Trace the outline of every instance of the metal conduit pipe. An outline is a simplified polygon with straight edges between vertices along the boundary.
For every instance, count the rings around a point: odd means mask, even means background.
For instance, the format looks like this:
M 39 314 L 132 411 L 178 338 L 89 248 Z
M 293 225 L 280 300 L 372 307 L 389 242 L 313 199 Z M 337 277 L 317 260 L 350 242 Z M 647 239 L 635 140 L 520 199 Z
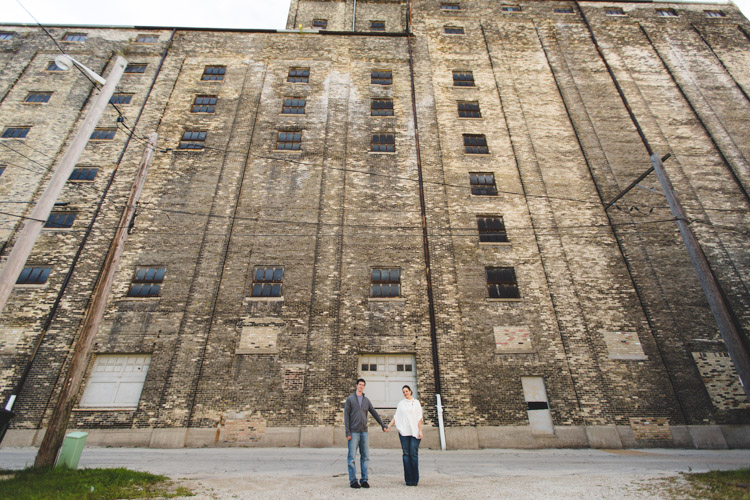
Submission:
M 352 32 L 356 31 L 355 30 L 355 26 L 356 12 L 357 1 L 355 0 L 353 2 L 353 9 L 352 28 Z
M 442 451 L 446 449 L 446 445 L 443 418 L 443 411 L 441 395 L 441 380 L 437 342 L 436 319 L 431 270 L 429 245 L 426 215 L 426 208 L 420 147 L 415 88 L 411 34 L 408 29 L 411 24 L 411 1 L 408 0 L 407 25 L 407 41 L 409 56 L 409 60 L 411 91 L 411 98 L 413 117 L 416 152 L 422 230 L 426 277 L 431 342 L 434 374 L 436 405 L 441 446 Z

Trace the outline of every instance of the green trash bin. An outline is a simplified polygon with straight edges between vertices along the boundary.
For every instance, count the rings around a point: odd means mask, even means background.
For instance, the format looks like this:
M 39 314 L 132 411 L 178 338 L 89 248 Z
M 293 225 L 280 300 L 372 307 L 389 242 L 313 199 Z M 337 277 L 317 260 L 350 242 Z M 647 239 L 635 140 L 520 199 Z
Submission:
M 56 467 L 66 466 L 72 469 L 77 469 L 80 458 L 88 433 L 77 431 L 66 435 L 56 463 Z

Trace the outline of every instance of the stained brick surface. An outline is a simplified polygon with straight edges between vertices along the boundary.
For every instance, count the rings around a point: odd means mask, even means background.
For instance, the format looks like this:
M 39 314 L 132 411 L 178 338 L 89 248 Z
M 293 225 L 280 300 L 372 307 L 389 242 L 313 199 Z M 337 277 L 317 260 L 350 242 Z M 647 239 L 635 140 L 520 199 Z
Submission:
M 581 2 L 570 15 L 553 13 L 566 2 L 527 1 L 517 13 L 503 12 L 498 1 L 464 0 L 460 12 L 442 12 L 438 0 L 412 1 L 410 63 L 406 3 L 391 1 L 358 1 L 355 33 L 350 35 L 353 1 L 292 0 L 287 33 L 149 30 L 159 36 L 158 44 L 133 44 L 140 30 L 87 27 L 88 41 L 69 50 L 96 71 L 107 73 L 113 52 L 147 66 L 145 74 L 125 74 L 118 91 L 133 93 L 132 103 L 118 106 L 126 122 L 116 125 L 117 110 L 108 108 L 99 125 L 118 128 L 114 140 L 89 144 L 78 165 L 99 167 L 95 181 L 68 183 L 59 201 L 78 215 L 72 230 L 43 231 L 28 262 L 54 267 L 46 286 L 16 288 L 0 320 L 0 394 L 8 397 L 52 312 L 51 320 L 15 411 L 14 429 L 42 428 L 51 411 L 95 283 L 127 198 L 148 133 L 158 131 L 159 145 L 95 343 L 94 354 L 143 353 L 153 356 L 137 410 L 73 412 L 72 428 L 213 428 L 228 442 L 258 441 L 272 427 L 341 426 L 343 403 L 358 376 L 359 354 L 413 353 L 427 423 L 435 426 L 436 352 L 447 427 L 528 425 L 521 377 L 543 377 L 555 426 L 630 425 L 639 441 L 664 443 L 672 425 L 743 424 L 750 418 L 748 406 L 656 178 L 651 175 L 612 208 L 603 207 L 650 165 L 648 154 L 615 85 L 616 80 L 653 150 L 673 155 L 664 165 L 746 338 L 750 322 L 750 211 L 748 23 L 733 6 L 722 5 L 726 18 L 706 18 L 701 4 L 675 4 L 679 18 L 658 18 L 653 4 Z M 17 35 L 0 43 L 0 126 L 32 126 L 25 140 L 0 140 L 0 211 L 26 216 L 96 94 L 80 73 L 44 71 L 54 56 L 49 39 L 35 26 L 3 26 Z M 159 298 L 130 298 L 127 294 L 137 266 L 167 266 Z M 521 299 L 489 299 L 486 267 L 513 267 Z M 401 297 L 381 301 L 370 297 L 370 273 L 375 267 L 401 270 Z M 251 296 L 255 267 L 284 268 L 281 297 Z M 509 243 L 500 245 L 479 244 L 477 216 L 503 216 Z M 432 345 L 419 189 L 423 189 L 437 343 Z M 6 257 L 21 225 L 19 217 L 1 215 L 0 236 Z M 497 196 L 471 194 L 470 173 L 493 173 Z M 463 134 L 484 134 L 490 154 L 465 155 Z M 177 149 L 185 131 L 206 131 L 205 148 L 195 151 Z M 299 151 L 276 151 L 278 132 L 301 132 Z M 372 134 L 394 134 L 395 153 L 371 152 Z M 217 96 L 215 113 L 190 113 L 198 95 Z M 393 99 L 394 116 L 371 116 L 371 99 Z M 482 118 L 458 118 L 458 101 L 478 101 Z M 285 98 L 306 98 L 305 114 L 281 115 Z M 453 71 L 473 72 L 475 87 L 453 87 Z M 223 81 L 201 81 L 205 66 L 226 66 Z M 53 91 L 48 104 L 23 104 L 30 91 Z M 308 83 L 288 83 L 289 68 L 309 68 Z M 393 85 L 372 85 L 371 72 L 391 70 Z M 370 20 L 386 21 L 386 34 L 366 34 Z M 309 33 L 313 19 L 328 19 L 328 33 Z M 620 5 L 626 16 L 605 16 L 604 6 Z M 464 27 L 464 35 L 444 34 L 445 25 Z M 67 29 L 50 29 L 59 38 Z

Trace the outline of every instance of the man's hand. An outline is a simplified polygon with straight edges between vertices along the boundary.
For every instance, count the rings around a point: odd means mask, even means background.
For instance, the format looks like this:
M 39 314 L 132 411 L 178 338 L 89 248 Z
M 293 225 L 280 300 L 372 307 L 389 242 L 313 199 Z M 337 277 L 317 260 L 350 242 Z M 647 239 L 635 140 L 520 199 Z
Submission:
M 353 438 L 350 436 L 351 435 L 347 436 L 347 440 L 349 441 Z
M 388 428 L 384 426 L 382 428 L 383 432 L 388 432 Z

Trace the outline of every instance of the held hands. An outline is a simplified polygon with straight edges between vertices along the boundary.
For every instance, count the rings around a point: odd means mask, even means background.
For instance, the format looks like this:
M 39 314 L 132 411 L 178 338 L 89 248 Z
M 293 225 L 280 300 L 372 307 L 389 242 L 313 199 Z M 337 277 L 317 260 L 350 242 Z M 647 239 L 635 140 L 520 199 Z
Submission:
M 347 440 L 349 441 L 353 438 L 350 436 L 351 435 L 347 436 Z

